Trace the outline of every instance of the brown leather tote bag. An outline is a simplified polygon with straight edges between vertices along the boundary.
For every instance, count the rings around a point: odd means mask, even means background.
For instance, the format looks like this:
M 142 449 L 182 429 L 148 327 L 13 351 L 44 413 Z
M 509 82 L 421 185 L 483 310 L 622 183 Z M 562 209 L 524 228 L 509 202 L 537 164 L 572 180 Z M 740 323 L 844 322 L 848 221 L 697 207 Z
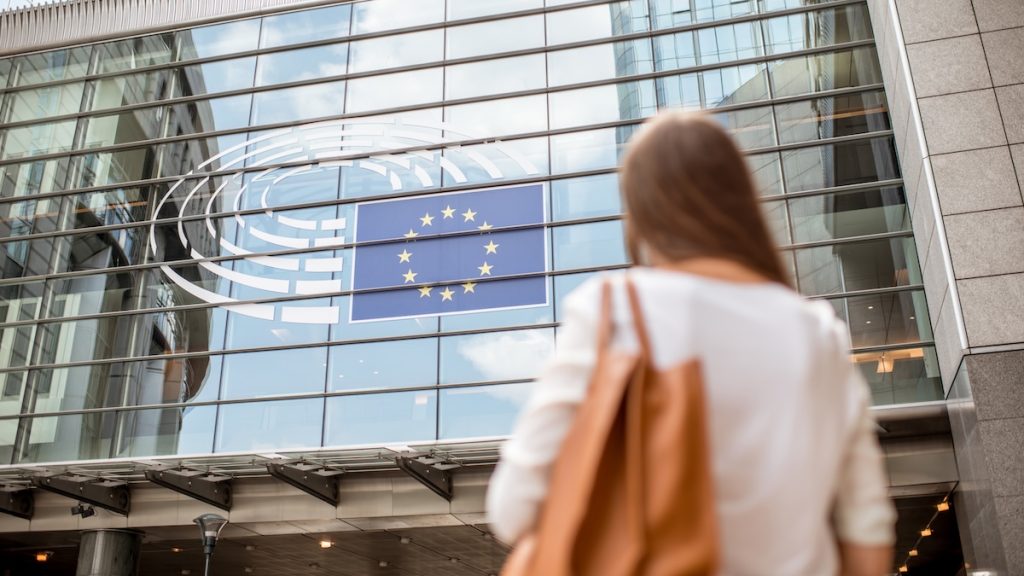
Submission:
M 598 335 L 598 358 L 588 391 L 554 465 L 549 490 L 536 531 L 519 542 L 503 568 L 502 576 L 701 576 L 717 574 L 718 540 L 701 368 L 697 358 L 662 371 L 652 365 L 651 346 L 635 287 L 627 277 L 626 286 L 639 348 L 636 354 L 610 348 L 613 325 L 611 284 L 604 284 Z

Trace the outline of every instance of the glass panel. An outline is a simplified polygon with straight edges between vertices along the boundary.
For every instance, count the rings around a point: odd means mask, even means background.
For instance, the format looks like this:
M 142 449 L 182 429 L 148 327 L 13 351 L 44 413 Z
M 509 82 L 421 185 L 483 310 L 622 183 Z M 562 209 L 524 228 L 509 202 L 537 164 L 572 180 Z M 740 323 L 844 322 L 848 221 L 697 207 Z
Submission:
M 219 421 L 216 433 L 215 452 L 266 451 L 278 449 L 319 447 L 321 443 L 324 408 L 324 399 L 306 399 L 220 405 Z
M 649 29 L 648 13 L 646 0 L 631 0 L 547 13 L 547 45 L 554 45 L 588 40 L 645 31 Z
M 441 385 L 477 382 L 517 380 L 535 378 L 554 348 L 554 331 L 549 328 L 446 337 L 440 339 L 440 381 Z
M 782 153 L 782 159 L 787 192 L 795 192 L 885 180 L 899 177 L 898 166 L 894 145 L 892 138 L 876 138 L 787 151 Z
M 443 68 L 428 69 L 360 78 L 350 80 L 345 110 L 350 113 L 436 102 L 441 101 L 443 92 Z
M 756 13 L 755 0 L 703 0 L 695 3 L 691 0 L 651 0 L 652 8 L 652 17 L 655 28 L 665 28 L 679 26 L 697 22 L 703 22 L 741 16 Z
M 640 39 L 551 52 L 547 53 L 549 86 L 557 86 L 652 72 L 653 62 L 650 40 Z
M 757 192 L 762 196 L 769 196 L 782 194 L 782 186 L 781 165 L 778 152 L 746 156 L 747 164 L 752 174 Z
M 449 21 L 502 13 L 541 8 L 544 4 L 542 0 L 448 0 L 447 11 L 447 17 Z
M 250 104 L 252 96 L 248 94 L 243 95 L 205 100 L 199 100 L 173 106 L 170 110 L 167 133 L 170 136 L 241 128 L 248 125 Z
M 26 450 L 20 456 L 19 461 L 36 463 L 41 462 L 111 458 L 112 435 L 116 421 L 116 412 L 101 412 L 103 413 L 75 414 L 52 417 L 26 418 L 21 419 L 22 432 L 28 439 Z
M 98 73 L 110 73 L 168 63 L 172 60 L 173 40 L 172 34 L 160 34 L 100 44 L 96 46 L 98 58 Z
M 476 183 L 493 183 L 496 179 L 527 177 L 548 173 L 548 141 L 545 136 L 536 138 L 509 140 L 491 144 L 479 144 L 448 148 L 443 151 L 443 156 L 453 164 L 461 174 L 457 174 L 454 170 L 446 170 L 443 175 L 445 185 Z M 463 137 L 447 130 L 447 136 Z
M 810 242 L 902 231 L 911 229 L 910 214 L 902 188 L 895 187 L 864 191 L 799 198 L 789 200 L 795 242 Z
M 0 109 L 4 111 L 4 116 L 0 118 L 0 123 L 9 122 L 34 121 L 43 119 L 47 117 L 78 112 L 81 106 L 84 83 L 73 83 L 8 93 Z
M 859 4 L 814 12 L 795 14 L 768 19 L 763 22 L 766 45 L 769 53 L 776 54 L 873 38 L 872 31 L 866 4 Z
M 850 331 L 852 348 L 860 348 L 904 344 L 912 344 L 931 339 L 931 331 L 927 321 L 928 313 L 923 290 L 853 297 L 831 300 L 832 304 L 842 311 Z
M 260 46 L 264 48 L 343 37 L 348 35 L 351 8 L 348 4 L 263 17 Z
M 24 86 L 38 83 L 82 77 L 88 70 L 91 47 L 79 47 L 17 57 L 12 60 L 14 68 L 12 86 Z
M 114 454 L 118 457 L 138 457 L 143 456 L 208 454 L 212 452 L 217 406 L 198 406 L 194 407 L 120 412 L 121 441 L 122 445 Z
M 554 221 L 562 220 L 597 217 L 622 213 L 622 207 L 617 174 L 604 174 L 594 176 L 570 179 L 556 180 L 551 183 L 551 190 Z
M 71 149 L 74 137 L 75 128 L 77 124 L 76 119 L 67 121 L 33 125 L 6 130 L 6 137 L 4 141 L 3 152 L 0 158 L 5 159 L 11 159 L 56 152 L 67 151 Z
M 656 111 L 654 85 L 651 80 L 598 86 L 588 88 L 550 93 L 549 97 L 551 129 L 557 129 L 622 120 L 639 119 L 652 114 Z
M 445 99 L 456 99 L 487 95 L 536 89 L 545 87 L 545 62 L 543 53 L 519 57 L 490 60 L 447 67 L 445 81 Z
M 511 384 L 441 390 L 439 439 L 471 438 L 503 436 L 510 434 L 520 410 L 529 397 L 531 384 Z
M 92 153 L 82 155 L 79 159 L 81 166 L 78 187 L 87 187 L 139 180 L 154 177 L 156 150 L 153 146 L 138 148 L 114 152 Z
M 176 33 L 176 40 L 178 47 L 177 60 L 187 60 L 197 58 L 206 58 L 239 52 L 254 50 L 258 47 L 258 42 L 261 24 L 259 19 L 244 20 L 180 31 Z
M 655 66 L 659 70 L 668 70 L 692 67 L 698 65 L 697 52 L 695 41 L 696 37 L 694 33 L 689 31 L 675 34 L 660 35 L 653 38 Z
M 771 235 L 776 244 L 785 246 L 791 243 L 789 236 L 789 229 L 787 219 L 787 207 L 785 202 L 781 201 L 774 201 L 770 202 L 763 202 L 761 206 L 763 213 Z
M 912 238 L 895 238 L 802 249 L 795 251 L 800 291 L 806 295 L 816 295 L 909 285 L 921 282 L 916 249 Z
M 198 95 L 214 93 L 225 91 L 245 89 L 253 86 L 253 80 L 256 63 L 256 57 L 249 57 L 211 62 L 181 67 L 179 73 L 179 91 L 182 96 Z
M 446 30 L 446 50 L 448 59 L 464 58 L 488 54 L 535 48 L 544 46 L 544 22 L 542 14 L 510 19 L 451 27 Z
M 163 135 L 164 117 L 166 109 L 161 107 L 136 110 L 113 115 L 89 117 L 85 121 L 87 127 L 82 148 L 92 148 L 146 140 L 157 138 Z
M 68 157 L 50 160 L 30 162 L 15 164 L 0 165 L 0 197 L 6 198 L 39 194 L 64 190 L 70 163 Z
M 371 444 L 377 445 L 434 440 L 436 432 L 437 394 L 435 390 L 335 397 L 327 399 L 327 419 L 323 445 L 333 447 Z
M 209 171 L 222 169 L 236 165 L 235 161 L 239 159 L 245 152 L 246 134 L 235 134 L 209 138 L 200 138 L 166 143 L 160 146 L 161 159 L 160 166 L 160 177 L 183 175 L 203 165 L 202 171 Z
M 770 63 L 769 68 L 774 95 L 778 98 L 851 87 L 881 83 L 882 79 L 877 54 L 873 46 L 855 49 L 786 59 Z
M 267 124 L 302 120 L 340 114 L 342 113 L 345 94 L 345 81 L 339 81 L 325 84 L 318 84 L 256 93 L 253 97 L 252 125 Z
M 755 22 L 745 22 L 735 24 L 697 30 L 695 38 L 698 47 L 697 54 L 697 64 L 704 65 L 757 57 L 763 55 L 762 42 L 759 24 Z
M 550 136 L 553 174 L 610 168 L 617 166 L 625 145 L 636 129 L 636 126 L 625 126 Z
M 439 62 L 444 59 L 444 30 L 438 29 L 357 41 L 351 43 L 349 66 L 348 71 L 352 73 L 415 65 L 433 62 Z
M 302 49 L 260 55 L 255 85 L 260 86 L 344 75 L 346 71 L 346 63 L 348 55 L 348 44 L 333 44 Z
M 917 347 L 883 352 L 858 353 L 851 356 L 871 389 L 873 405 L 883 405 L 943 400 L 944 396 L 937 358 L 934 347 Z
M 547 104 L 545 95 L 536 95 L 445 107 L 445 121 L 458 131 L 467 135 L 482 136 L 501 136 L 511 134 L 542 131 L 547 129 Z
M 120 188 L 76 195 L 65 196 L 63 201 L 67 203 L 70 219 L 65 224 L 69 227 L 80 228 L 124 224 L 146 220 L 148 211 L 150 192 L 149 188 Z
M 776 105 L 775 109 L 781 143 L 792 143 L 833 137 L 846 136 L 890 129 L 889 115 L 884 92 L 866 92 L 868 93 L 843 95 Z
M 225 355 L 223 359 L 224 370 L 222 388 L 222 399 L 255 398 L 321 392 L 325 390 L 325 378 L 327 362 L 327 348 L 299 348 L 297 349 Z
M 555 270 L 562 270 L 614 265 L 627 263 L 622 224 L 620 221 L 601 222 L 557 227 L 552 230 Z
M 712 117 L 728 130 L 739 146 L 743 149 L 754 149 L 772 146 L 776 144 L 774 123 L 772 117 L 772 110 L 770 106 L 716 113 Z
M 2 59 L 0 62 L 0 89 L 7 87 L 10 74 L 12 66 L 12 61 L 9 59 Z
M 656 87 L 659 106 L 688 109 L 709 108 L 763 100 L 769 97 L 767 79 L 764 66 L 751 64 L 656 79 Z
M 437 383 L 438 340 L 433 338 L 335 346 L 330 349 L 329 391 L 381 388 L 431 386 Z
M 360 2 L 353 4 L 352 27 L 352 34 L 360 34 L 422 25 L 444 21 L 444 0 L 375 0 L 371 2 Z
M 92 93 L 90 101 L 86 101 L 85 110 L 98 110 L 151 102 L 162 100 L 179 94 L 170 94 L 172 70 L 159 70 L 151 72 L 105 78 L 91 82 Z M 202 86 L 203 78 L 196 78 L 198 85 Z M 187 88 L 190 84 L 184 82 L 183 87 Z

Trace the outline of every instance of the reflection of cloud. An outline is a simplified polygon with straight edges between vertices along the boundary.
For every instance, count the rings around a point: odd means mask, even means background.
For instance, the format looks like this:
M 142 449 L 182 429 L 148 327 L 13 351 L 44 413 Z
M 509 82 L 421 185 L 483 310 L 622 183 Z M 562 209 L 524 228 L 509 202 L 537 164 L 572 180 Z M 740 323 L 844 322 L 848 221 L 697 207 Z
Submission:
M 469 337 L 460 342 L 457 349 L 459 354 L 469 362 L 486 380 L 509 380 L 530 378 L 536 375 L 540 366 L 551 352 L 553 340 L 549 331 L 523 331 L 498 334 L 487 334 Z
M 528 400 L 532 386 L 531 384 L 512 384 L 508 385 L 487 386 L 478 388 L 454 389 L 447 392 L 448 396 L 456 396 L 460 395 L 471 396 L 477 396 L 481 395 L 490 397 L 503 402 L 510 402 L 519 405 L 523 404 Z

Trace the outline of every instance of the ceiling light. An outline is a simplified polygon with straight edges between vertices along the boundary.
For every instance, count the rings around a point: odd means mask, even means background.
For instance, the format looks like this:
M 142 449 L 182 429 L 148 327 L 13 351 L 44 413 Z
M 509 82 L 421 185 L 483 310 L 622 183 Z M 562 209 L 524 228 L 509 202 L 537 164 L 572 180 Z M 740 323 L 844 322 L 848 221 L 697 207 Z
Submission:
M 378 566 L 381 568 L 385 568 L 389 566 L 388 562 L 383 560 L 381 560 L 380 562 L 379 560 Z
M 866 324 L 870 324 L 873 323 L 869 320 L 870 321 L 866 321 Z
M 184 576 L 188 576 L 191 574 L 191 570 L 187 569 L 183 569 L 182 568 L 181 573 Z
M 937 506 L 937 510 L 940 512 L 948 511 L 950 508 L 950 504 L 946 501 L 942 501 L 944 502 L 940 502 Z
M 244 573 L 252 573 L 253 571 L 252 567 L 246 566 L 244 568 Z
M 909 319 L 911 320 L 915 320 L 915 316 L 910 316 Z
M 245 548 L 246 551 L 252 551 L 256 550 L 256 547 L 257 546 L 249 544 L 251 545 L 246 545 Z
M 319 546 L 323 549 L 327 549 L 332 547 L 333 546 L 333 542 L 329 540 L 322 540 L 319 542 Z
M 403 544 L 407 544 L 411 543 L 411 539 L 407 537 L 404 537 L 400 538 L 400 543 Z
M 918 556 L 919 552 L 915 549 L 911 549 L 908 554 L 910 557 L 914 557 Z
M 927 537 L 932 535 L 932 530 L 929 528 L 923 529 L 920 533 L 922 537 Z
M 172 547 L 171 550 L 174 553 L 179 553 L 183 551 L 183 549 L 178 547 Z
M 35 553 L 35 558 L 37 562 L 46 562 L 53 556 L 53 552 L 49 551 L 43 551 Z
M 906 573 L 908 572 L 908 568 L 905 564 L 904 566 L 900 566 L 898 570 L 901 573 Z
M 873 310 L 874 308 L 874 306 L 868 306 L 868 308 L 867 306 L 868 310 Z

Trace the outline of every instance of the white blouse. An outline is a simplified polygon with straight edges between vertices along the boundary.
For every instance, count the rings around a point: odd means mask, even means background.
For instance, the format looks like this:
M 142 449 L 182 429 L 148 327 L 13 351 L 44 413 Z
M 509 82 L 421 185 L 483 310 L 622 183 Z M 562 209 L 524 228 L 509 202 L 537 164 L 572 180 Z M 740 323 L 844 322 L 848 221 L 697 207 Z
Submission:
M 723 576 L 790 575 L 837 575 L 839 568 L 836 540 L 863 545 L 891 544 L 894 540 L 895 511 L 887 495 L 887 480 L 868 402 L 868 388 L 848 357 L 849 342 L 846 329 L 827 302 L 810 302 L 780 285 L 765 283 L 737 283 L 673 271 L 637 267 L 629 272 L 638 290 L 652 344 L 654 365 L 665 368 L 698 356 L 705 378 Z M 615 345 L 635 350 L 637 346 L 621 275 L 606 274 L 585 283 L 566 299 L 556 353 L 535 385 L 493 476 L 487 500 L 489 519 L 498 538 L 511 543 L 533 528 L 546 493 L 549 471 L 585 393 L 596 356 L 596 337 L 602 281 L 614 280 Z

